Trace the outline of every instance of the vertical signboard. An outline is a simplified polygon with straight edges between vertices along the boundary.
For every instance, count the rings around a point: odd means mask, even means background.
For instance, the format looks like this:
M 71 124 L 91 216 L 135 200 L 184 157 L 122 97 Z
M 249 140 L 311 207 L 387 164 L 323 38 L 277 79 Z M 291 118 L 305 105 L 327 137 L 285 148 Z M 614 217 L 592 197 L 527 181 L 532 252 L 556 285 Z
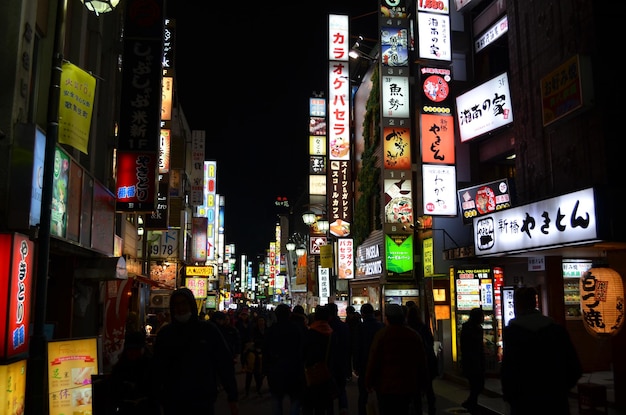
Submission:
M 345 15 L 329 15 L 329 77 L 328 146 L 327 197 L 326 201 L 328 218 L 331 228 L 330 233 L 338 237 L 345 237 L 350 235 L 350 228 L 352 221 L 352 162 L 353 158 L 351 144 L 350 116 L 351 106 L 349 56 L 350 43 L 349 28 L 349 18 Z
M 0 319 L 0 358 L 5 359 L 28 353 L 29 332 L 31 301 L 31 288 L 34 276 L 34 245 L 26 235 L 14 234 L 0 234 L 0 273 L 3 277 L 0 286 L 0 303 L 2 307 L 4 318 Z
M 415 151 L 412 147 L 411 97 L 409 51 L 411 44 L 406 1 L 381 0 L 379 24 L 379 53 L 381 120 L 380 125 L 384 154 L 382 170 L 384 193 L 384 268 L 388 279 L 413 277 L 413 246 L 412 227 L 415 217 L 412 172 L 412 158 L 411 153 Z

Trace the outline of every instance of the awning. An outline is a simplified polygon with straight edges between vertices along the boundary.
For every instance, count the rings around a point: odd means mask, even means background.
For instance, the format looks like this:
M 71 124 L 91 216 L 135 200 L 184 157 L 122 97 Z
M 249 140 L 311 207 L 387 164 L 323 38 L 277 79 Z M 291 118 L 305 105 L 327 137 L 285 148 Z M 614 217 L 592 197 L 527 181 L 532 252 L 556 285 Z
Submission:
M 126 267 L 126 262 L 124 256 L 113 257 L 90 259 L 88 261 L 84 261 L 85 267 L 80 267 L 74 270 L 74 277 L 78 279 L 105 280 L 123 280 L 128 279 L 128 273 Z

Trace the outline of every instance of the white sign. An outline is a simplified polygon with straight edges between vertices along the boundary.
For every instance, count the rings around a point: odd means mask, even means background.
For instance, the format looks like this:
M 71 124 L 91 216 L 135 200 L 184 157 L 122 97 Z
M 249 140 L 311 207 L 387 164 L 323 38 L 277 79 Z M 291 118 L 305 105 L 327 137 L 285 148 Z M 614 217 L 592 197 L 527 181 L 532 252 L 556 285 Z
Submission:
M 509 89 L 507 72 L 497 76 L 475 88 L 461 95 L 456 98 L 456 108 L 461 142 L 465 142 L 471 139 L 512 123 L 513 121 L 513 114 L 511 104 L 511 95 Z
M 529 257 L 528 260 L 528 271 L 545 271 L 545 257 L 541 256 L 536 256 L 538 257 Z
M 381 76 L 381 80 L 382 100 L 381 104 L 382 108 L 382 116 L 389 118 L 410 118 L 410 106 L 409 102 L 410 96 L 409 78 L 400 76 Z
M 506 15 L 505 15 L 482 35 L 477 38 L 475 42 L 475 53 L 477 53 L 486 47 L 505 34 L 508 30 L 508 20 Z
M 319 297 L 328 299 L 330 296 L 330 268 L 322 268 L 321 265 L 318 269 L 319 287 L 318 285 L 319 293 Z
M 419 57 L 421 58 L 442 61 L 451 61 L 451 47 L 450 20 L 448 14 L 436 14 L 432 13 L 418 12 L 417 19 L 417 25 L 419 41 Z
M 517 252 L 528 250 L 573 245 L 598 241 L 594 192 L 592 188 L 526 205 L 497 212 L 493 214 L 473 219 L 475 251 L 477 257 L 493 254 Z
M 456 170 L 455 166 L 443 165 L 434 165 L 422 164 L 422 170 L 423 192 L 423 210 L 425 214 L 434 216 L 439 215 L 453 216 L 457 214 L 457 207 Z

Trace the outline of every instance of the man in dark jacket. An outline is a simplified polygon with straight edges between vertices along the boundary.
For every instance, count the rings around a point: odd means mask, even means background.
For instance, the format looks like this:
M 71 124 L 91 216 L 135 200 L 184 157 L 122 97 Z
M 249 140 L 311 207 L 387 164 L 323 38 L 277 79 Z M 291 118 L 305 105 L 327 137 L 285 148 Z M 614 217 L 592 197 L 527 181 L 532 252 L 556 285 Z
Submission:
M 370 390 L 376 390 L 379 414 L 384 415 L 407 414 L 414 398 L 423 392 L 430 380 L 426 354 L 422 339 L 418 333 L 406 325 L 404 311 L 401 305 L 395 304 L 386 304 L 385 309 L 386 326 L 376 332 L 370 350 L 365 379 L 366 387 Z
M 276 322 L 271 326 L 267 330 L 263 347 L 263 370 L 267 377 L 270 392 L 274 401 L 274 414 L 283 414 L 283 402 L 287 396 L 290 400 L 290 414 L 299 414 L 301 406 L 300 399 L 304 386 L 304 379 L 303 348 L 304 336 L 302 330 L 290 319 L 291 311 L 287 304 L 279 304 L 275 309 Z
M 353 364 L 355 372 L 358 377 L 358 415 L 366 415 L 366 408 L 368 400 L 368 392 L 365 383 L 365 376 L 370 348 L 376 332 L 384 327 L 384 323 L 377 319 L 374 314 L 374 309 L 370 302 L 362 305 L 360 310 L 363 321 L 358 327 L 356 334 L 356 349 Z
M 158 380 L 160 385 L 159 392 L 165 415 L 198 413 L 214 415 L 214 406 L 217 396 L 218 377 L 220 382 L 227 394 L 232 415 L 238 415 L 238 391 L 232 355 L 220 331 L 214 323 L 199 320 L 197 305 L 192 291 L 187 288 L 179 288 L 172 293 L 170 299 L 170 309 L 172 321 L 158 332 L 154 347 Z
M 566 415 L 570 413 L 568 396 L 571 389 L 575 387 L 582 374 L 582 367 L 575 349 L 565 328 L 536 309 L 537 293 L 533 287 L 523 287 L 517 289 L 514 295 L 515 316 L 503 330 L 503 356 L 501 368 L 501 380 L 503 397 L 510 405 L 512 415 L 539 413 Z
M 338 307 L 336 303 L 328 303 L 327 305 L 330 315 L 329 320 L 329 324 L 333 330 L 333 339 L 335 352 L 331 357 L 331 366 L 339 391 L 338 403 L 339 409 L 339 415 L 348 415 L 348 400 L 346 388 L 347 379 L 351 377 L 352 369 L 351 359 L 352 359 L 350 332 L 350 328 L 347 323 L 341 320 L 338 314 Z
M 461 353 L 461 361 L 462 373 L 468 379 L 469 387 L 469 396 L 461 405 L 471 412 L 477 411 L 478 406 L 478 397 L 482 393 L 485 384 L 486 362 L 484 346 L 483 331 L 484 313 L 481 308 L 473 308 L 470 312 L 469 318 L 466 322 L 462 324 L 460 337 Z

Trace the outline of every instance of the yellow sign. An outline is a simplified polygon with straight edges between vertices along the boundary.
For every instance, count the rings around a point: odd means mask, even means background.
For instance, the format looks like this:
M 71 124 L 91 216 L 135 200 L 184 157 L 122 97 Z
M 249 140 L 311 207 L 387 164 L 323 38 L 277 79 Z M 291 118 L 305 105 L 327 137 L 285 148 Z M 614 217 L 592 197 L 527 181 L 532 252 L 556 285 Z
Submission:
M 49 396 L 49 415 L 79 414 L 92 415 L 92 382 L 91 375 L 98 375 L 98 338 L 91 338 L 55 341 L 48 342 L 48 374 Z
M 61 76 L 59 112 L 59 142 L 63 144 L 67 144 L 88 155 L 88 144 L 91 121 L 95 96 L 96 79 L 88 73 L 71 63 L 66 62 L 62 64 L 62 72 Z
M 6 365 L 0 365 L 0 402 L 4 403 L 2 408 L 0 408 L 0 414 L 20 414 L 24 413 L 25 401 L 26 377 L 26 360 L 22 360 L 17 362 Z
M 185 272 L 187 276 L 199 276 L 212 277 L 214 274 L 213 270 L 214 271 L 212 266 L 186 266 Z
M 320 246 L 320 257 L 321 267 L 326 268 L 333 268 L 333 254 L 332 245 L 329 244 Z

